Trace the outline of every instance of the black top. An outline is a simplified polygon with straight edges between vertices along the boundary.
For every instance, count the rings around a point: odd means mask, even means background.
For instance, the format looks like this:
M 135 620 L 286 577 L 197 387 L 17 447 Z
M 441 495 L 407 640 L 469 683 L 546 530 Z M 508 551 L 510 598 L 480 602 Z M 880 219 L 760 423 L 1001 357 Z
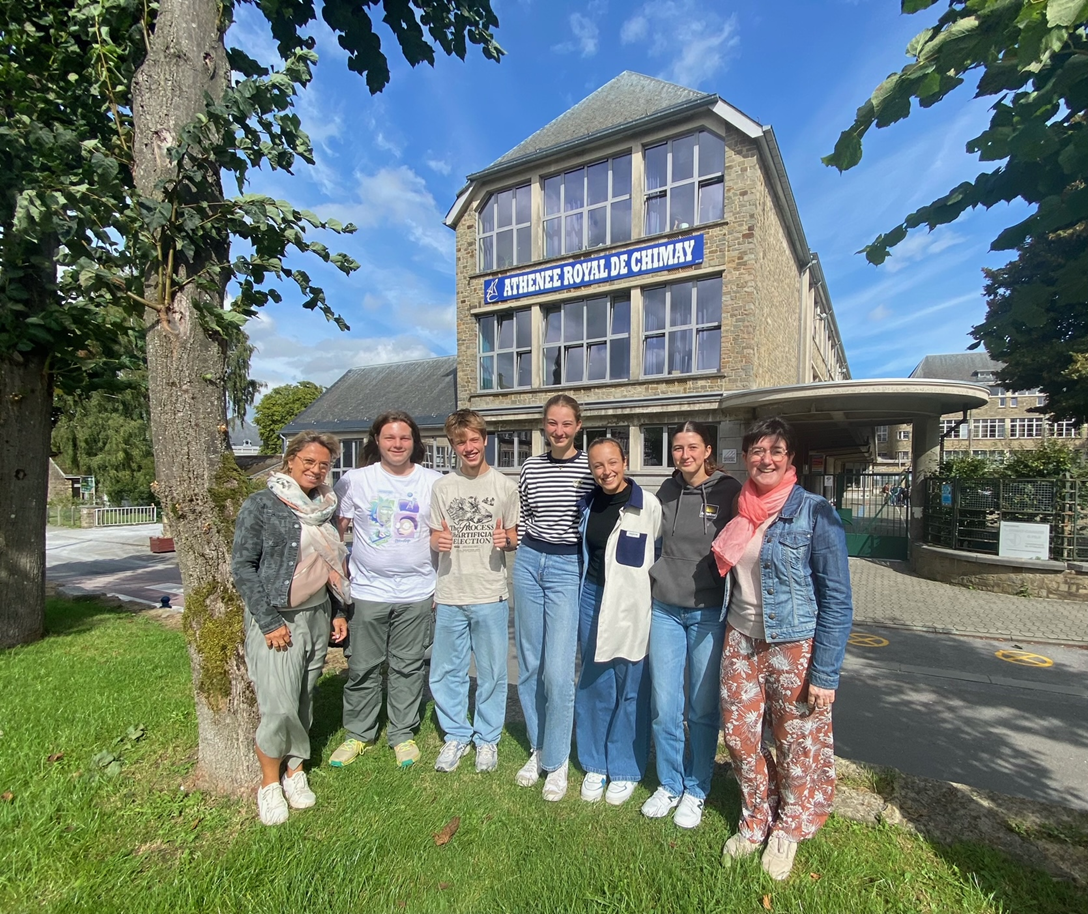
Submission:
M 588 562 L 586 572 L 586 579 L 595 584 L 604 585 L 605 571 L 602 559 L 608 538 L 615 527 L 621 510 L 629 501 L 632 490 L 630 483 L 625 481 L 624 489 L 613 495 L 609 495 L 598 487 L 592 498 L 585 534 Z

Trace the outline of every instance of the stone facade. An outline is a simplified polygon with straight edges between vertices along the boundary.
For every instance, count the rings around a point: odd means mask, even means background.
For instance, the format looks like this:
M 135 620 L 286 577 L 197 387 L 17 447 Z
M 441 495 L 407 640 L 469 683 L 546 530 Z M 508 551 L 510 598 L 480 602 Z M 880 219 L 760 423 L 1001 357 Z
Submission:
M 915 548 L 912 558 L 913 569 L 920 577 L 989 592 L 1028 597 L 1042 597 L 1088 603 L 1088 573 L 1070 568 L 1060 562 L 1018 562 L 985 555 L 953 551 L 919 544 Z

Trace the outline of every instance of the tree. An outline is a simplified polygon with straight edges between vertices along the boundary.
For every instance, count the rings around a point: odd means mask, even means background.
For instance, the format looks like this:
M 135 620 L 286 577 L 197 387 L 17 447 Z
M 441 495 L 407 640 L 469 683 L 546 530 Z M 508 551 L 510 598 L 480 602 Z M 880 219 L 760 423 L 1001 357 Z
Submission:
M 1062 260 L 1043 283 L 1023 286 L 1004 306 L 973 329 L 972 334 L 999 361 L 1024 333 L 1044 345 L 1056 363 L 1040 385 L 1028 382 L 1016 366 L 1006 365 L 999 378 L 1011 390 L 1040 386 L 1060 418 L 1073 417 L 1088 422 L 1088 390 L 1088 348 L 1083 337 L 1070 341 L 1057 318 L 1062 309 L 1083 308 L 1088 296 L 1088 237 L 1082 230 L 1088 215 L 1088 0 L 952 0 L 935 25 L 915 36 L 906 51 L 915 60 L 883 81 L 857 112 L 854 124 L 842 133 L 825 163 L 846 171 L 861 161 L 863 137 L 872 126 L 886 127 L 910 115 L 913 100 L 926 109 L 942 99 L 978 71 L 977 97 L 995 97 L 989 127 L 965 146 L 983 162 L 1003 162 L 916 211 L 863 249 L 869 262 L 880 265 L 909 231 L 925 224 L 930 229 L 953 221 L 970 208 L 1021 199 L 1032 207 L 1029 217 L 1003 230 L 991 244 L 991 250 L 1012 250 L 1026 244 L 1062 246 Z M 933 7 L 937 0 L 901 0 L 904 14 Z M 1072 398 L 1067 395 L 1070 385 L 1080 389 Z
M 252 407 L 265 384 L 250 377 L 251 358 L 256 349 L 243 329 L 237 328 L 236 332 L 228 335 L 228 344 L 225 381 L 227 400 L 227 412 L 232 422 L 245 422 L 248 409 Z
M 283 450 L 280 434 L 282 429 L 294 419 L 323 393 L 324 388 L 309 381 L 302 381 L 296 384 L 282 385 L 270 390 L 258 403 L 255 410 L 255 423 L 261 434 L 261 454 L 280 454 Z

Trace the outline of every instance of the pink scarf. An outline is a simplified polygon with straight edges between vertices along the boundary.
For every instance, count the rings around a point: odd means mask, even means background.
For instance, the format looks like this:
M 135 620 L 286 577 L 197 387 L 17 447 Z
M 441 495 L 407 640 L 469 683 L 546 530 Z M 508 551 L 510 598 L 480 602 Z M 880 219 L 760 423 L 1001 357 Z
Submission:
M 724 577 L 740 558 L 748 544 L 758 529 L 767 519 L 781 510 L 797 480 L 796 468 L 790 466 L 779 484 L 768 492 L 760 494 L 750 478 L 745 482 L 738 499 L 738 513 L 725 527 L 713 542 L 712 549 L 720 574 Z

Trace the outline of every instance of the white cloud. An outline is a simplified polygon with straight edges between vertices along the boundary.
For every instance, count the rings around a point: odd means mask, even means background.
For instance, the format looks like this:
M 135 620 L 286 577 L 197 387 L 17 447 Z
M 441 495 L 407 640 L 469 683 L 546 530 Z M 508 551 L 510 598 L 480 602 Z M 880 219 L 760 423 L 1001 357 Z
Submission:
M 570 15 L 569 22 L 574 39 L 553 46 L 553 51 L 560 53 L 571 53 L 577 51 L 583 59 L 594 56 L 597 52 L 599 44 L 599 28 L 594 20 L 580 13 L 576 12 Z
M 928 233 L 919 228 L 910 233 L 905 240 L 892 249 L 892 255 L 883 265 L 887 272 L 895 273 L 917 262 L 934 256 L 949 248 L 967 241 L 967 238 L 949 229 L 939 227 Z
M 891 309 L 885 304 L 881 304 L 868 313 L 869 320 L 875 322 L 882 322 L 887 320 L 893 313 Z
M 659 73 L 662 78 L 692 88 L 699 87 L 722 70 L 739 44 L 736 17 L 723 18 L 698 0 L 666 0 L 658 3 L 647 3 L 621 26 L 620 37 L 623 44 L 648 43 L 647 54 L 653 58 L 666 58 L 665 69 Z
M 425 159 L 425 164 L 434 171 L 445 176 L 450 174 L 452 169 L 449 162 L 435 157 L 429 157 Z

